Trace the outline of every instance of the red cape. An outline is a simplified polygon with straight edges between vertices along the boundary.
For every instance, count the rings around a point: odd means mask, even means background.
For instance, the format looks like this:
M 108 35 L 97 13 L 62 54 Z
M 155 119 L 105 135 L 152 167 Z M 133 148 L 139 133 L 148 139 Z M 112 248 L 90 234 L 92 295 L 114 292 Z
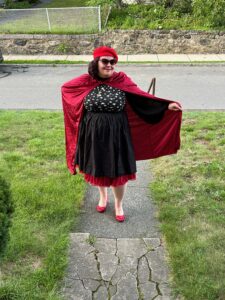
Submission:
M 94 79 L 88 74 L 84 74 L 65 83 L 61 86 L 62 96 L 62 100 L 64 116 L 65 130 L 66 154 L 67 165 L 72 175 L 76 175 L 76 171 L 74 163 L 78 134 L 79 126 L 84 110 L 83 102 L 86 95 L 92 90 L 99 85 L 104 84 L 120 89 L 135 97 L 135 101 L 142 101 L 139 99 L 161 101 L 170 103 L 175 102 L 181 104 L 178 102 L 164 99 L 156 97 L 143 91 L 123 72 L 114 72 L 112 76 L 107 80 L 99 81 Z M 131 136 L 136 160 L 143 160 L 155 158 L 162 156 L 176 153 L 180 146 L 180 131 L 182 115 L 182 111 L 178 111 L 166 110 L 161 120 L 154 124 L 147 123 L 136 113 L 134 111 L 128 101 L 126 101 L 125 110 L 126 111 L 131 131 Z

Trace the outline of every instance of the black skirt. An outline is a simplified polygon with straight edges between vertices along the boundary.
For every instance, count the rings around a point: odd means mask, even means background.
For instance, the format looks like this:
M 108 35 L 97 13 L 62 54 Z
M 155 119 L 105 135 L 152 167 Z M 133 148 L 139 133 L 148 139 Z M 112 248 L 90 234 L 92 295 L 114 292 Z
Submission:
M 124 110 L 117 112 L 94 112 L 85 110 L 79 126 L 79 130 L 75 160 L 75 164 L 79 166 L 79 169 L 82 173 L 89 174 L 95 177 L 105 177 L 116 178 L 125 175 L 134 174 L 136 171 L 136 161 L 135 159 L 128 119 L 125 111 Z

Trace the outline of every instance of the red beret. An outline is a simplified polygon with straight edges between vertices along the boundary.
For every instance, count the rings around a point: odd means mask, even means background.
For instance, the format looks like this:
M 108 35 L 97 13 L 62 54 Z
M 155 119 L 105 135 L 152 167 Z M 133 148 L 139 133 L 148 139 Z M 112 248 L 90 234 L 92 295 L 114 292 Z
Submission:
M 112 56 L 116 59 L 116 63 L 118 60 L 118 56 L 115 50 L 112 48 L 106 46 L 103 46 L 96 48 L 93 53 L 93 56 L 94 58 L 102 56 Z

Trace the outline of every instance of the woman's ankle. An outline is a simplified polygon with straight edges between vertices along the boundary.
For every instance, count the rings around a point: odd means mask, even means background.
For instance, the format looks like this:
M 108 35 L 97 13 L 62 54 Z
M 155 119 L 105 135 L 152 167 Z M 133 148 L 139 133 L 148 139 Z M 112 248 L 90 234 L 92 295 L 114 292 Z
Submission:
M 105 206 L 107 202 L 107 196 L 105 197 L 100 196 L 99 201 L 99 205 L 101 206 Z
M 124 213 L 122 205 L 120 207 L 116 207 L 115 205 L 115 209 L 116 215 L 123 215 Z
M 115 200 L 115 208 L 118 209 L 122 208 L 123 204 L 122 201 L 119 201 Z

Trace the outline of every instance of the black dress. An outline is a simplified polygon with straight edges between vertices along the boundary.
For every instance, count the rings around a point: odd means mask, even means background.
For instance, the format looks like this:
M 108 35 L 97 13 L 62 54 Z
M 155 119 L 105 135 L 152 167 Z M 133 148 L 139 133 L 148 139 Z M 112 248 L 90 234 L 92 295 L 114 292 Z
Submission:
M 130 180 L 136 179 L 136 164 L 127 114 L 124 109 L 126 102 L 125 92 L 107 85 L 102 84 L 91 91 L 84 100 L 84 113 L 80 123 L 76 154 L 75 157 L 75 165 L 79 167 L 79 171 L 85 175 L 85 180 L 93 185 L 106 186 L 115 186 L 123 184 Z

